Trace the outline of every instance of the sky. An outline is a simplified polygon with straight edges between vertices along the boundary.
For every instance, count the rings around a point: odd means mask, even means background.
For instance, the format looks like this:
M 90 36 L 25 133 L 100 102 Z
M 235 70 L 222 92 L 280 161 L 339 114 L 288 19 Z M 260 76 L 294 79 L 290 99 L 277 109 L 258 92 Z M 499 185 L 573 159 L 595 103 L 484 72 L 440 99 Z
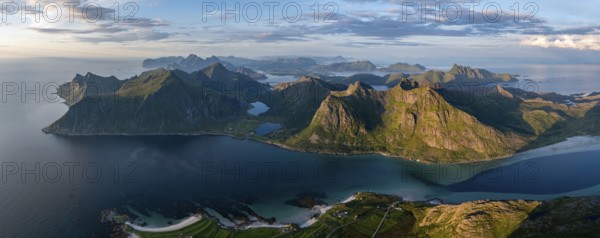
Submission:
M 136 1 L 102 0 L 20 0 L 2 3 L 0 29 L 0 58 L 26 58 L 31 57 L 140 58 L 195 54 L 204 57 L 215 55 L 232 55 L 255 58 L 266 56 L 343 56 L 355 59 L 368 59 L 378 63 L 400 62 L 419 63 L 427 65 L 448 65 L 454 63 L 485 65 L 546 64 L 600 64 L 600 16 L 597 12 L 598 0 L 578 1 L 547 0 L 543 1 L 431 1 L 376 0 L 244 1 L 140 0 Z

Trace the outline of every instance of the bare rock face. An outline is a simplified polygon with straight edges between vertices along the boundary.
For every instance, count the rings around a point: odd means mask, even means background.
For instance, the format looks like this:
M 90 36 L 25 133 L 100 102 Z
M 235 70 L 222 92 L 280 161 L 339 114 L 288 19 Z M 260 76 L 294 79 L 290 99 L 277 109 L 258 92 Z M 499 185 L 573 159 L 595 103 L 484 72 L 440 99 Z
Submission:
M 104 95 L 115 93 L 122 86 L 122 82 L 113 76 L 109 77 L 102 77 L 88 72 L 85 76 L 78 74 L 75 77 L 72 81 L 61 85 L 58 91 L 58 95 L 64 99 L 67 105 L 73 105 L 80 101 L 84 98 L 97 97 Z

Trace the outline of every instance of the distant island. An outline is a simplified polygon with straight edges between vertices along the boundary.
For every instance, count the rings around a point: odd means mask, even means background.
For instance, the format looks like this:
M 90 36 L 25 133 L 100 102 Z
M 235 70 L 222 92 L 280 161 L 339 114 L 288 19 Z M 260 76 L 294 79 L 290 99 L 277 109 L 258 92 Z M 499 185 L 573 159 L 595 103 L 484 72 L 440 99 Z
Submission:
M 163 68 L 175 70 L 181 70 L 190 73 L 209 66 L 215 63 L 220 63 L 229 70 L 244 74 L 256 80 L 260 80 L 267 79 L 267 76 L 261 73 L 255 71 L 246 67 L 236 66 L 231 63 L 222 60 L 215 56 L 204 59 L 194 54 L 190 54 L 187 58 L 181 57 L 167 57 L 155 59 L 147 59 L 143 61 L 143 68 Z
M 231 56 L 212 56 L 205 59 L 191 53 L 188 57 L 176 56 L 164 57 L 153 59 L 147 59 L 143 61 L 143 67 L 150 69 L 160 68 L 171 69 L 178 69 L 190 73 L 209 66 L 214 63 L 220 63 L 229 70 L 244 74 L 257 80 L 266 79 L 266 75 L 255 71 L 263 72 L 268 74 L 277 75 L 309 76 L 326 75 L 330 76 L 334 73 L 351 72 L 360 72 L 364 73 L 371 72 L 396 73 L 420 73 L 426 70 L 424 66 L 417 64 L 413 65 L 401 62 L 395 63 L 388 66 L 379 68 L 374 64 L 368 60 L 356 61 L 351 61 L 341 56 L 331 57 L 271 57 L 263 59 L 253 59 Z
M 565 95 L 531 92 L 514 87 L 506 87 L 502 84 L 517 82 L 511 74 L 499 74 L 466 66 L 454 65 L 450 71 L 428 71 L 418 74 L 395 73 L 384 76 L 362 73 L 346 77 L 334 76 L 303 76 L 294 82 L 284 83 L 271 87 L 241 72 L 233 71 L 221 62 L 215 62 L 205 68 L 196 71 L 162 68 L 148 71 L 128 79 L 120 80 L 114 77 L 103 77 L 92 74 L 78 75 L 70 82 L 61 86 L 58 93 L 69 106 L 69 112 L 43 130 L 47 133 L 72 136 L 107 135 L 172 135 L 179 134 L 194 135 L 217 134 L 257 140 L 294 150 L 338 154 L 363 154 L 374 153 L 431 163 L 455 163 L 479 161 L 505 157 L 521 151 L 555 143 L 576 135 L 600 135 L 600 95 Z M 167 58 L 143 62 L 147 67 L 187 61 L 180 58 Z M 357 65 L 333 63 L 336 70 L 345 70 L 353 66 L 376 70 L 368 63 L 362 62 Z M 255 115 L 248 113 L 259 102 L 268 107 L 266 111 Z M 297 63 L 303 68 L 308 59 L 278 62 L 290 66 Z M 257 133 L 257 129 L 266 125 L 278 125 L 275 130 Z M 374 90 L 373 85 L 385 85 L 391 88 L 384 91 Z M 245 63 L 260 66 L 259 60 Z

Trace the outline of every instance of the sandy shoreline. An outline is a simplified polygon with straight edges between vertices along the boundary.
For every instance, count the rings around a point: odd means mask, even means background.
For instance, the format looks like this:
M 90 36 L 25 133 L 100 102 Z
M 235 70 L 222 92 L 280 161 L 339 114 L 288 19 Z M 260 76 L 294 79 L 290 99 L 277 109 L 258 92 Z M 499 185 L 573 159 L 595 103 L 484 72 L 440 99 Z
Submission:
M 186 227 L 191 225 L 201 220 L 202 220 L 202 216 L 198 215 L 194 215 L 194 216 L 188 218 L 184 220 L 179 223 L 175 224 L 165 227 L 153 228 L 155 227 L 144 227 L 133 224 L 129 222 L 124 223 L 129 226 L 138 231 L 145 232 L 159 233 L 168 232 L 179 230 Z
M 159 233 L 170 232 L 182 229 L 191 225 L 203 219 L 203 217 L 199 215 L 195 215 L 184 220 L 177 224 L 172 225 L 165 227 L 142 227 L 128 222 L 124 223 L 137 231 L 155 233 Z M 280 223 L 269 224 L 261 222 L 255 222 L 251 224 L 243 227 L 235 228 L 240 230 L 244 230 L 256 228 L 282 228 L 287 226 L 287 224 L 278 224 Z M 330 210 L 335 205 L 348 203 L 352 201 L 356 200 L 356 193 L 346 199 L 338 203 L 332 205 L 324 206 L 317 206 L 312 209 L 319 211 L 320 214 L 323 214 Z M 316 218 L 312 218 L 301 224 L 300 227 L 304 228 L 308 227 L 312 225 L 318 221 L 318 217 Z M 218 223 L 225 228 L 233 228 L 236 226 L 230 226 L 224 225 L 220 222 Z M 133 232 L 130 237 L 137 237 Z
M 317 209 L 321 215 L 326 213 L 328 211 L 333 208 L 334 205 L 341 204 L 345 204 L 350 202 L 356 200 L 356 193 L 348 198 L 338 203 L 332 205 L 324 206 L 317 206 L 314 208 L 312 209 Z M 312 218 L 300 225 L 301 228 L 306 228 L 312 225 L 318 221 L 318 217 L 316 218 Z

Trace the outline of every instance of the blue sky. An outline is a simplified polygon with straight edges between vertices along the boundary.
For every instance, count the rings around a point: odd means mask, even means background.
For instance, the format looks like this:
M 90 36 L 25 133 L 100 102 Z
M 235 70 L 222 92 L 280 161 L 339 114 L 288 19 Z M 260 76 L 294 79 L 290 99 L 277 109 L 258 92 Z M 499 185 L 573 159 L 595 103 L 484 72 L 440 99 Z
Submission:
M 115 12 L 114 0 L 79 0 L 80 5 L 74 8 L 73 22 L 69 21 L 69 9 L 63 3 L 77 0 L 23 0 L 31 10 L 37 1 L 45 6 L 40 22 L 35 22 L 35 15 L 27 15 L 23 24 L 20 13 L 4 5 L 0 52 L 3 57 L 153 57 L 194 53 L 202 56 L 219 55 L 233 55 L 250 57 L 296 55 L 344 56 L 384 63 L 400 61 L 430 65 L 447 65 L 457 63 L 477 65 L 540 64 L 600 64 L 600 16 L 597 12 L 598 1 L 584 1 L 572 2 L 552 0 L 537 1 L 435 1 L 369 0 L 281 1 L 269 11 L 273 1 L 182 1 L 140 0 L 128 5 L 128 1 L 119 2 L 119 13 Z M 56 11 L 55 5 L 62 6 L 60 21 L 50 22 Z M 89 21 L 96 16 L 95 6 L 101 6 L 102 16 L 98 22 Z M 223 4 L 240 18 L 236 21 L 234 14 L 223 15 Z M 125 16 L 135 12 L 131 21 L 123 22 Z M 319 15 L 315 18 L 315 3 L 319 3 Z M 515 23 L 516 5 L 519 10 L 519 21 Z M 498 6 L 503 12 L 498 19 Z M 236 2 L 241 8 L 235 12 Z M 115 14 L 119 16 L 119 22 L 115 22 Z M 287 5 L 287 15 L 282 11 Z M 424 7 L 428 13 L 422 16 Z M 87 12 L 87 19 L 82 12 Z

